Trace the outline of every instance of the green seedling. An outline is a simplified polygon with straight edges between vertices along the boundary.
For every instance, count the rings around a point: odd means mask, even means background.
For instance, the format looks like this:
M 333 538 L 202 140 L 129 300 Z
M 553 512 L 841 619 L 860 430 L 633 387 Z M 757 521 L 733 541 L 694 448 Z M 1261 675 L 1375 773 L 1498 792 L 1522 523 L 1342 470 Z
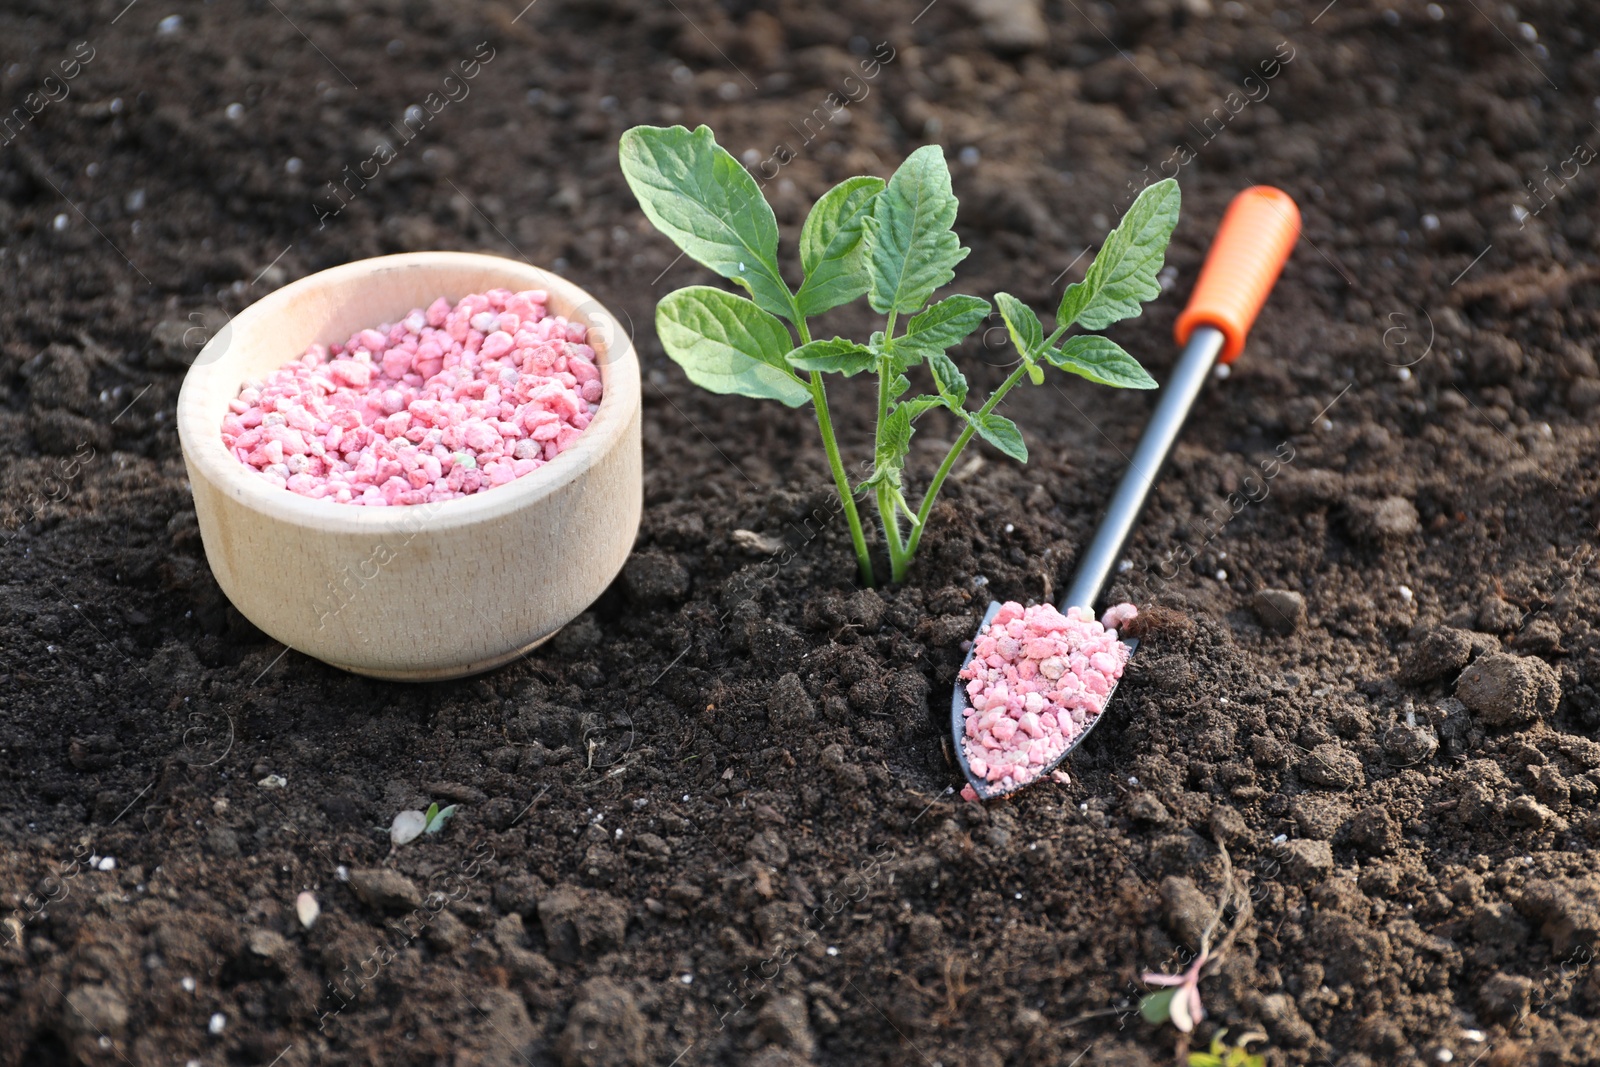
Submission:
M 812 404 L 831 472 L 848 521 L 862 580 L 874 585 L 873 569 L 855 499 L 859 493 L 875 500 L 895 582 L 905 579 L 936 498 L 954 464 L 975 436 L 1024 464 L 1029 456 L 1021 431 L 997 409 L 1022 378 L 1042 385 L 1048 366 L 1117 388 L 1155 388 L 1154 379 L 1114 341 L 1088 332 L 1063 339 L 1072 327 L 1095 332 L 1134 315 L 1161 291 L 1156 278 L 1181 207 L 1178 185 L 1168 178 L 1144 189 L 1105 241 L 1083 280 L 1066 288 L 1048 336 L 1035 312 L 1009 293 L 996 293 L 995 303 L 1019 358 L 1010 375 L 976 407 L 970 405 L 967 379 L 948 353 L 981 326 L 992 310 L 989 301 L 969 295 L 931 296 L 954 279 L 954 267 L 968 254 L 953 229 L 958 207 L 943 152 L 936 144 L 916 149 L 887 181 L 872 176 L 849 177 L 815 203 L 799 234 L 800 286 L 792 289 L 779 267 L 777 220 L 754 178 L 716 142 L 710 128 L 636 126 L 622 136 L 621 167 L 647 218 L 693 259 L 741 287 L 748 297 L 705 285 L 672 292 L 657 305 L 656 328 L 665 351 L 695 383 L 713 392 L 776 400 L 793 408 Z M 830 375 L 869 375 L 877 381 L 877 414 L 871 475 L 851 486 L 832 425 L 824 379 Z M 916 419 L 938 407 L 950 412 L 962 426 L 916 508 L 906 499 L 905 466 Z M 863 297 L 885 323 L 865 341 L 813 337 L 811 319 Z M 925 366 L 932 390 L 909 397 L 912 370 Z
M 422 834 L 436 834 L 441 830 L 456 811 L 456 804 L 441 809 L 437 803 L 431 803 L 426 812 L 411 809 L 397 813 L 389 830 L 393 846 L 408 844 Z
M 435 834 L 441 831 L 450 818 L 454 815 L 457 806 L 453 804 L 441 809 L 437 803 L 432 803 L 425 814 L 425 821 L 424 832 L 428 834 Z
M 1202 970 L 1212 957 L 1203 950 L 1185 971 L 1177 975 L 1169 975 L 1156 972 L 1145 973 L 1141 978 L 1146 984 L 1165 988 L 1142 998 L 1139 1008 L 1146 1021 L 1157 1025 L 1169 1021 L 1181 1032 L 1190 1033 L 1205 1014 L 1198 986 Z
M 1223 1042 L 1228 1029 L 1222 1028 L 1212 1038 L 1208 1050 L 1188 1053 L 1188 1067 L 1265 1067 L 1264 1055 L 1250 1053 L 1247 1048 L 1252 1042 L 1264 1040 L 1264 1035 L 1257 1033 L 1247 1033 L 1237 1045 L 1228 1045 Z

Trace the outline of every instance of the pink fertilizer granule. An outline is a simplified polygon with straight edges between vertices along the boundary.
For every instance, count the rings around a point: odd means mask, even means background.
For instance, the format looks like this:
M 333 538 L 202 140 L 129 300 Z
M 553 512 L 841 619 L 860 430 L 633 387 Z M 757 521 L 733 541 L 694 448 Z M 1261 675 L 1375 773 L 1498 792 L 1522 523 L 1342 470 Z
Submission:
M 1127 660 L 1127 648 L 1118 641 L 1117 629 L 1138 613 L 1130 603 L 1114 606 L 1097 622 L 1089 609 L 1073 607 L 1064 615 L 1048 604 L 1027 607 L 1008 601 L 975 641 L 971 660 L 958 677 L 967 681 L 968 702 L 963 744 L 971 773 L 1003 791 L 1031 782 L 1085 732 L 1101 711 Z M 969 783 L 961 793 L 967 800 L 978 800 L 977 791 Z
M 546 292 L 496 289 L 465 297 L 453 307 L 442 296 L 425 310 L 415 309 L 396 324 L 360 331 L 343 344 L 315 345 L 263 381 L 247 382 L 222 422 L 222 439 L 231 453 L 275 485 L 311 498 L 371 506 L 421 504 L 482 492 L 536 470 L 570 447 L 592 420 L 602 398 L 601 376 L 584 327 L 548 312 Z

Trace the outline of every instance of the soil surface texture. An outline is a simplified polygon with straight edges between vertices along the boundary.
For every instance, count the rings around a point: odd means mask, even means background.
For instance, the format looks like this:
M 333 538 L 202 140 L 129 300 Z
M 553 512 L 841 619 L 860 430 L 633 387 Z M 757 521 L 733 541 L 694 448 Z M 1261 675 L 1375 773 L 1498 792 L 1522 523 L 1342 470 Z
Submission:
M 927 0 L 594 2 L 11 0 L 1 14 L 0 287 L 0 1064 L 551 1064 L 563 1067 L 1169 1064 L 1225 1026 L 1280 1064 L 1589 1064 L 1599 1060 L 1600 632 L 1596 630 L 1600 273 L 1594 174 L 1600 9 L 1571 0 L 1521 3 Z M 1026 467 L 976 448 L 948 484 L 905 584 L 861 589 L 809 411 L 702 393 L 663 354 L 652 330 L 654 302 L 677 286 L 713 281 L 645 222 L 616 165 L 617 137 L 632 124 L 706 123 L 764 179 L 792 260 L 806 204 L 844 176 L 889 172 L 920 143 L 945 145 L 961 202 L 959 292 L 1011 291 L 1047 313 L 1142 183 L 1176 171 L 1185 197 L 1162 300 L 1112 334 L 1162 380 L 1174 356 L 1169 333 L 1228 199 L 1250 183 L 1278 184 L 1302 205 L 1306 232 L 1232 376 L 1209 384 L 1109 593 L 1141 604 L 1141 646 L 1100 728 L 1051 781 L 989 807 L 963 803 L 948 743 L 948 696 L 963 650 L 990 598 L 1038 602 L 1062 591 L 1154 400 L 1061 377 L 1007 400 L 1033 454 Z M 645 512 L 635 556 L 593 609 L 522 661 L 471 680 L 407 686 L 351 676 L 283 648 L 234 611 L 210 576 L 172 419 L 185 366 L 228 317 L 288 280 L 364 256 L 437 248 L 488 251 L 556 268 L 630 320 L 644 370 Z M 1138 1016 L 1143 972 L 1183 970 L 1208 934 L 1218 954 L 1199 985 L 1208 1016 L 1191 1040 Z M 858 378 L 832 387 L 835 417 L 854 463 L 867 456 L 873 398 Z M 937 412 L 918 425 L 907 481 L 920 493 L 956 427 Z M 1013 355 L 993 328 L 957 353 L 979 390 L 1000 382 Z M 435 802 L 458 807 L 443 831 L 391 848 L 393 816 Z M 826 325 L 862 337 L 879 323 L 842 308 Z

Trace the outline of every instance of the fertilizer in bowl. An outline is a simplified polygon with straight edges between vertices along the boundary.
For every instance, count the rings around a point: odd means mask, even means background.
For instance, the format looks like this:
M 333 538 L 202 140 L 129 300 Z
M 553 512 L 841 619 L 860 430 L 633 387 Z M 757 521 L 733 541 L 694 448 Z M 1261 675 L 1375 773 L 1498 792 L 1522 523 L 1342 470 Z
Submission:
M 1006 790 L 1029 783 L 1066 751 L 1099 715 L 1128 658 L 1127 648 L 1118 640 L 1117 629 L 1137 614 L 1130 603 L 1112 607 L 1099 622 L 1088 609 L 1073 607 L 1063 614 L 1049 604 L 1027 607 L 1007 601 L 975 641 L 970 662 L 959 675 L 967 684 L 968 703 L 963 743 L 968 765 L 974 776 Z M 967 784 L 962 796 L 976 801 L 976 791 Z
M 398 322 L 362 330 L 343 344 L 316 345 L 262 381 L 246 382 L 222 422 L 222 439 L 231 453 L 274 485 L 311 498 L 368 506 L 414 505 L 472 495 L 510 482 L 547 464 L 572 445 L 594 417 L 602 397 L 601 376 L 584 327 L 546 310 L 546 292 L 497 289 L 466 296 L 453 306 L 442 296 L 426 309 L 415 309 Z

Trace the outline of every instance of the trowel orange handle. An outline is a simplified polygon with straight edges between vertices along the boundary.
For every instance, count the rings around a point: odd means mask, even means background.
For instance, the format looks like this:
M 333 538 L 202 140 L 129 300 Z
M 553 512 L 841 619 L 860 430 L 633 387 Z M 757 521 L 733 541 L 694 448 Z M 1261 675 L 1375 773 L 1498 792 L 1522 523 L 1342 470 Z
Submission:
M 1284 191 L 1268 186 L 1253 186 L 1238 194 L 1229 206 L 1211 246 L 1188 305 L 1175 323 L 1175 337 L 1180 345 L 1186 345 L 1194 329 L 1203 325 L 1215 327 L 1225 338 L 1220 360 L 1230 364 L 1242 351 L 1247 335 L 1300 234 L 1300 213 L 1294 201 Z

